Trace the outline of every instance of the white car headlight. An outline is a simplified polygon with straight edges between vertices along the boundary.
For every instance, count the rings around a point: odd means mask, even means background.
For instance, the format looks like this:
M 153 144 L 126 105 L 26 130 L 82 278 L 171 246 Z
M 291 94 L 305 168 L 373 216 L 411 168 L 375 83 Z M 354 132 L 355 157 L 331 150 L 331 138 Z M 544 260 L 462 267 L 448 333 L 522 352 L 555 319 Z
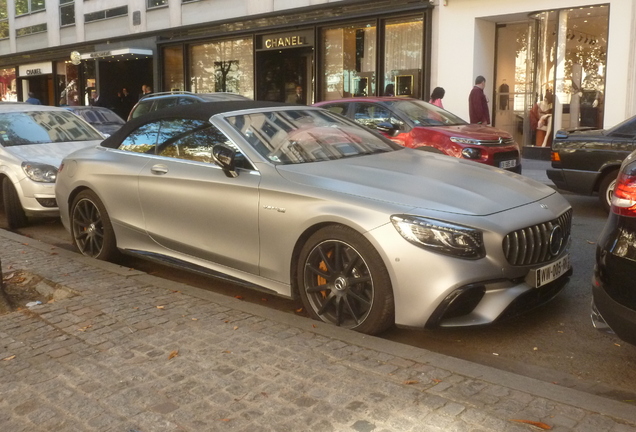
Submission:
M 58 171 L 56 167 L 46 164 L 31 162 L 22 162 L 22 169 L 30 179 L 36 182 L 50 183 L 54 183 L 56 181 L 57 173 Z
M 485 251 L 482 232 L 476 229 L 444 221 L 408 215 L 391 215 L 391 221 L 399 233 L 408 241 L 418 246 L 438 253 L 466 259 L 478 259 L 485 257 Z

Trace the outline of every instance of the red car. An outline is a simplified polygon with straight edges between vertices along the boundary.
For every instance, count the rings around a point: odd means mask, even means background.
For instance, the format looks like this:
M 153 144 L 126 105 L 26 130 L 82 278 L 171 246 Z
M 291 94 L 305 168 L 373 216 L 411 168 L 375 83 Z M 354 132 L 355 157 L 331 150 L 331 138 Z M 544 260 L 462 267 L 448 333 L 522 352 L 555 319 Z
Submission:
M 453 114 L 434 105 L 415 99 L 399 97 L 362 97 L 315 103 L 316 105 L 347 117 L 365 126 L 377 130 L 395 142 L 406 147 L 441 153 L 458 158 L 462 158 L 521 173 L 520 149 L 510 134 L 493 127 L 477 124 L 470 124 Z

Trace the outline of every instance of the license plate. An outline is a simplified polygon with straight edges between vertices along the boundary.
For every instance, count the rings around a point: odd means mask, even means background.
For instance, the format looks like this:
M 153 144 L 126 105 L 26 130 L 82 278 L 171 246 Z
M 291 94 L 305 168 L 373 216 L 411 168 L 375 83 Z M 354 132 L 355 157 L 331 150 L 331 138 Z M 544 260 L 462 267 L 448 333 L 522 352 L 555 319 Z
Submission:
M 565 256 L 556 261 L 552 263 L 542 267 L 535 270 L 536 276 L 536 280 L 535 287 L 540 287 L 549 283 L 557 279 L 568 271 L 570 267 L 569 255 L 565 255 Z
M 502 161 L 499 163 L 499 167 L 505 169 L 509 168 L 513 168 L 517 166 L 517 160 L 515 159 L 511 160 Z

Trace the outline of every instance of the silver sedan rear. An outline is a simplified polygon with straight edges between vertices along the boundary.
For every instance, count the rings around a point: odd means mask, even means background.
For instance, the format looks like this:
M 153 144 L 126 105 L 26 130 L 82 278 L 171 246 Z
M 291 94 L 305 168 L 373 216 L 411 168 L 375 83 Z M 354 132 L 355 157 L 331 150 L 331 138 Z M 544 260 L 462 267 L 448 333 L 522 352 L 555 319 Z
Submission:
M 218 276 L 284 296 L 299 295 L 313 318 L 367 333 L 378 333 L 394 324 L 417 327 L 484 325 L 528 310 L 554 297 L 564 286 L 571 271 L 568 256 L 571 208 L 555 190 L 515 174 L 459 159 L 401 148 L 371 131 L 321 109 L 258 102 L 200 103 L 178 110 L 159 111 L 128 123 L 98 148 L 79 151 L 66 158 L 57 180 L 56 193 L 64 223 L 81 253 L 100 259 L 112 259 L 120 252 L 135 254 Z

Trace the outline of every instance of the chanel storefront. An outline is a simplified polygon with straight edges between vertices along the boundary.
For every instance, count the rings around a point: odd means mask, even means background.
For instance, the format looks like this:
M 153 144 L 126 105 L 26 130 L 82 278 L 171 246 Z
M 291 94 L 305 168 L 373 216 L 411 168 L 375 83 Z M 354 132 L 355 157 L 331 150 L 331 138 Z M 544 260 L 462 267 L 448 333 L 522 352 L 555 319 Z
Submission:
M 337 99 L 357 95 L 384 95 L 388 88 L 392 94 L 422 98 L 428 94 L 430 38 L 430 11 L 428 3 L 411 3 L 404 1 L 378 2 L 374 5 L 352 5 L 340 7 L 317 7 L 282 16 L 265 16 L 244 21 L 224 23 L 205 27 L 209 37 L 186 37 L 199 34 L 204 30 L 193 28 L 176 42 L 172 34 L 159 39 L 160 67 L 162 90 L 184 90 L 196 92 L 232 91 L 253 99 L 286 102 L 312 103 L 317 101 Z

